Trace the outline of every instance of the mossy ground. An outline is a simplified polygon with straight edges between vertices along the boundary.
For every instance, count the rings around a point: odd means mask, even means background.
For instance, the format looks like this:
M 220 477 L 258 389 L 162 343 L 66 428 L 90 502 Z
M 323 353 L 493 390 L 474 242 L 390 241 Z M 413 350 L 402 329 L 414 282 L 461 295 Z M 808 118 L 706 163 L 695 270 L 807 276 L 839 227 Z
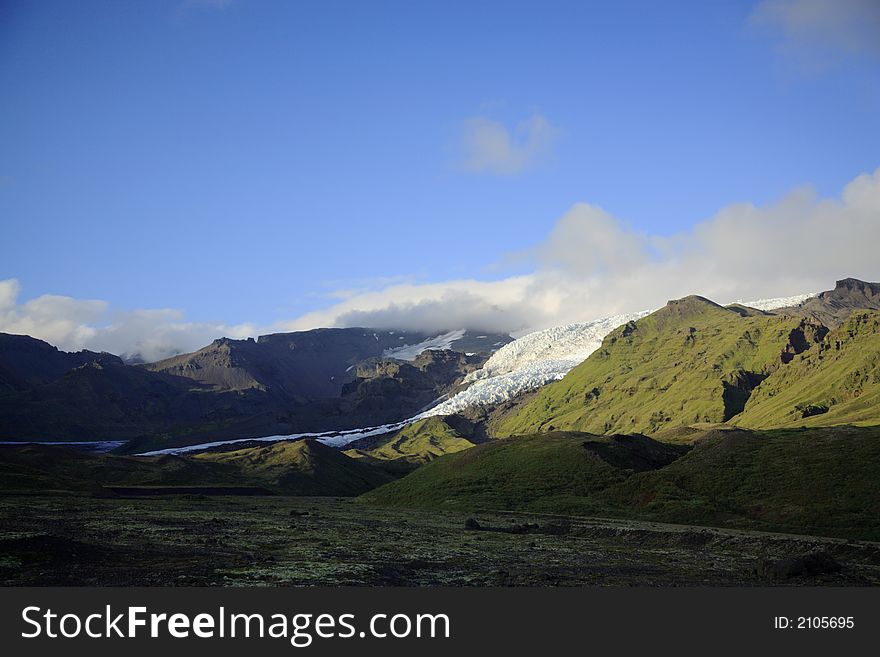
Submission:
M 370 507 L 352 500 L 284 497 L 257 498 L 174 496 L 145 499 L 98 498 L 87 495 L 5 495 L 0 501 L 0 582 L 5 585 L 290 586 L 335 585 L 355 586 L 640 585 L 880 585 L 880 545 L 846 541 L 635 522 L 491 512 L 466 513 Z M 838 573 L 768 582 L 755 572 L 762 559 L 776 559 L 817 550 L 826 550 L 845 567 Z M 466 532 L 463 522 L 473 514 L 484 530 Z M 547 533 L 542 528 L 563 526 L 565 533 Z M 517 532 L 515 528 L 536 525 L 535 531 Z

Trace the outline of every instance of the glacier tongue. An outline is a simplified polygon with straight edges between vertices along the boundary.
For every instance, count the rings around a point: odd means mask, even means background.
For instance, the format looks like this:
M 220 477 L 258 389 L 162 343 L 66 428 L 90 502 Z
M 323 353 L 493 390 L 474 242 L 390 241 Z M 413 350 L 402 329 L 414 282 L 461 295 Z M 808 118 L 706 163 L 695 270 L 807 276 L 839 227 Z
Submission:
M 502 347 L 490 357 L 481 369 L 469 375 L 465 380 L 470 386 L 449 399 L 421 414 L 419 418 L 457 413 L 471 406 L 497 404 L 508 400 L 518 395 L 564 377 L 566 373 L 582 362 L 600 346 L 604 337 L 617 327 L 648 315 L 652 310 L 626 314 L 603 318 L 591 322 L 572 324 L 541 330 L 525 335 Z

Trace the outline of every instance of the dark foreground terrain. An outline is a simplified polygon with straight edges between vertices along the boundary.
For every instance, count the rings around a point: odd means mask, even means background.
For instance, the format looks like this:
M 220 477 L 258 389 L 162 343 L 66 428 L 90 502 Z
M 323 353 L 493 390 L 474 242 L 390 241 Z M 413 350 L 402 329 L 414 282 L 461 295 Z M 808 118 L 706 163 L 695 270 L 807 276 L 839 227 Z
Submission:
M 181 495 L 105 498 L 86 495 L 11 495 L 0 497 L 0 583 L 7 585 L 222 585 L 485 586 L 510 585 L 880 585 L 880 543 L 640 522 L 501 512 L 474 513 L 373 507 L 352 499 Z

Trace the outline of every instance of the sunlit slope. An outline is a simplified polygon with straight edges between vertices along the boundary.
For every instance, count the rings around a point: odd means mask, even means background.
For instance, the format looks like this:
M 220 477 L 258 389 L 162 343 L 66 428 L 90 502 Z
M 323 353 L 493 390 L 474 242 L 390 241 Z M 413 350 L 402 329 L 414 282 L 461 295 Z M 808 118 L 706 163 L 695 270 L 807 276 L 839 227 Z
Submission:
M 494 434 L 503 436 L 557 430 L 585 431 L 595 433 L 624 432 L 654 433 L 671 427 L 699 423 L 721 423 L 741 412 L 750 392 L 765 378 L 818 338 L 813 327 L 798 318 L 775 316 L 735 307 L 725 308 L 697 295 L 667 303 L 664 308 L 642 319 L 617 328 L 604 339 L 602 347 L 560 381 L 547 386 L 519 410 L 504 418 L 494 428 Z
M 401 460 L 415 464 L 425 463 L 445 454 L 454 453 L 472 447 L 474 443 L 458 433 L 447 421 L 439 417 L 432 417 L 414 423 L 389 436 L 382 439 L 371 448 L 346 450 L 346 454 L 353 457 L 366 457 L 388 461 Z
M 389 481 L 391 477 L 381 470 L 349 457 L 335 449 L 313 440 L 303 440 L 292 442 L 281 442 L 266 446 L 254 447 L 228 452 L 208 452 L 194 456 L 193 460 L 235 466 L 246 480 L 260 483 L 271 490 L 291 495 L 357 495 Z
M 840 327 L 832 331 L 818 344 L 798 356 L 763 382 L 754 392 L 747 403 L 744 412 L 732 421 L 737 425 L 752 427 L 796 426 L 817 426 L 847 423 L 862 424 L 880 424 L 880 311 L 862 311 L 853 313 Z

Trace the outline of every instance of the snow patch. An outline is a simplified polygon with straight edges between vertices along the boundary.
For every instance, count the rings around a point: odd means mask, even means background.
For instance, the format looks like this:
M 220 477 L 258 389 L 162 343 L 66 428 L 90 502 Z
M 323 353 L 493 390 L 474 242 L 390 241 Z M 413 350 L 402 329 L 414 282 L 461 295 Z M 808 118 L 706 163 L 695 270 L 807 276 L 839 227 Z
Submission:
M 734 303 L 765 311 L 800 305 L 811 298 L 816 297 L 819 293 L 809 293 L 794 296 L 768 299 L 762 299 L 751 301 L 738 300 Z
M 372 436 L 380 435 L 398 430 L 416 420 L 410 419 L 401 422 L 373 427 L 343 431 L 331 431 L 312 433 L 301 433 L 286 435 L 277 435 L 253 438 L 224 440 L 198 444 L 150 451 L 136 454 L 136 456 L 178 455 L 223 446 L 228 446 L 237 444 L 258 442 L 271 443 L 312 438 L 329 446 L 340 447 L 359 439 Z
M 450 349 L 453 343 L 461 339 L 465 334 L 465 329 L 460 329 L 430 338 L 417 344 L 411 345 L 403 345 L 399 347 L 390 348 L 383 351 L 383 356 L 400 360 L 412 361 L 416 359 L 418 355 L 427 350 L 441 350 Z

